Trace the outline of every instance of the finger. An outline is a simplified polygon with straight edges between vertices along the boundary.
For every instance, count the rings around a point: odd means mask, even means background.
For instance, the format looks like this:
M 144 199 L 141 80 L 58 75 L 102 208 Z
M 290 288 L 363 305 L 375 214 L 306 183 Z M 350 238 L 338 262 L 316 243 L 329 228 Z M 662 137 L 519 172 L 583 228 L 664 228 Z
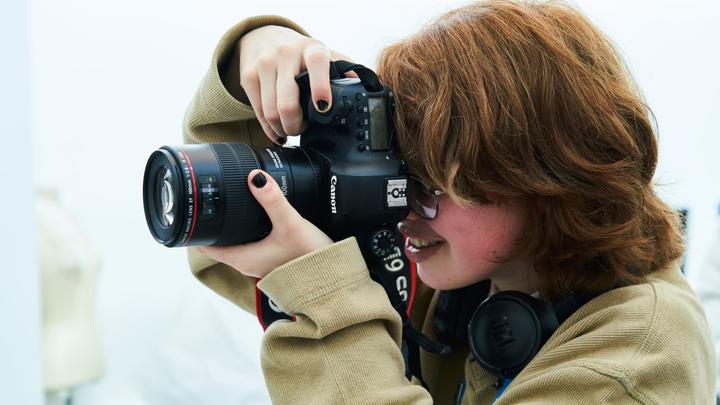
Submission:
M 297 53 L 288 48 L 280 48 L 279 55 L 277 73 L 277 108 L 282 126 L 284 131 L 287 135 L 296 135 L 301 133 L 303 129 L 303 115 L 299 99 L 299 88 L 294 78 L 299 72 L 301 68 L 301 62 Z
M 273 226 L 273 232 L 275 233 L 277 229 L 292 226 L 294 222 L 302 218 L 296 210 L 290 204 L 280 188 L 272 176 L 261 170 L 255 169 L 248 174 L 248 185 L 254 197 L 263 208 L 267 214 Z
M 342 60 L 344 60 L 350 62 L 354 62 L 353 59 L 339 52 L 332 50 L 331 51 L 331 56 L 333 61 Z M 348 77 L 358 78 L 358 76 L 354 71 L 350 71 L 345 73 L 345 76 Z
M 305 65 L 307 69 L 310 83 L 311 95 L 316 110 L 322 113 L 329 111 L 332 105 L 332 96 L 330 87 L 329 70 L 330 56 L 330 50 L 321 43 L 314 43 L 305 47 L 303 51 L 303 57 Z
M 261 102 L 264 116 L 268 123 L 276 134 L 280 137 L 287 137 L 280 122 L 279 114 L 277 109 L 276 88 L 277 75 L 276 62 L 273 58 L 267 57 L 263 57 L 259 62 L 259 67 L 258 72 L 260 84 Z
M 270 126 L 265 119 L 261 100 L 259 75 L 256 69 L 247 69 L 241 73 L 241 84 L 249 100 L 259 122 L 263 130 L 270 140 L 276 143 L 281 144 L 278 140 L 280 138 Z

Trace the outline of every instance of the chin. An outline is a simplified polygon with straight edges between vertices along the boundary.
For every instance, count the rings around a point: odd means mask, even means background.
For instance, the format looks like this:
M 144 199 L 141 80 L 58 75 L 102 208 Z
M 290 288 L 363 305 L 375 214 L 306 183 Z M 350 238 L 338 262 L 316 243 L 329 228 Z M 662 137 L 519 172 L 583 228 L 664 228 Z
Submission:
M 424 284 L 436 290 L 451 290 L 466 287 L 486 279 L 490 278 L 493 272 L 486 269 L 476 269 L 472 272 L 454 271 L 451 265 L 446 263 L 438 264 L 431 261 L 426 261 L 421 263 L 417 263 L 417 274 Z
M 462 283 L 459 282 L 451 277 L 443 277 L 447 275 L 447 268 L 443 269 L 437 269 L 431 265 L 423 263 L 417 263 L 417 275 L 425 285 L 436 290 L 450 290 L 463 287 Z

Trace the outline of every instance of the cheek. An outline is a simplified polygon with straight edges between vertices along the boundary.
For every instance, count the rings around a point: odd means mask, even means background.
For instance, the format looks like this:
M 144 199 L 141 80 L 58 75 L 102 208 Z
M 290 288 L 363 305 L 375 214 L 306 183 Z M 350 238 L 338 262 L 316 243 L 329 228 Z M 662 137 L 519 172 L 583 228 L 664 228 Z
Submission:
M 455 259 L 478 264 L 499 259 L 508 255 L 516 245 L 523 232 L 525 219 L 522 211 L 516 206 L 488 204 L 474 207 L 452 207 L 447 210 L 447 221 L 438 221 L 438 233 L 445 238 L 449 245 L 450 250 Z M 463 263 L 467 265 L 471 263 Z

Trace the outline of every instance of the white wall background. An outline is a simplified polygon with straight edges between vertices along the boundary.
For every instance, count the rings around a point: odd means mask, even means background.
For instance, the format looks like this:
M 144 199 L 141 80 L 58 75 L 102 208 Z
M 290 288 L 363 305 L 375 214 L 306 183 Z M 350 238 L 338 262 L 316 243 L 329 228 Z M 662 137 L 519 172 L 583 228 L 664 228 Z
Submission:
M 460 2 L 421 0 L 347 2 L 341 8 L 336 1 L 303 1 L 157 0 L 153 1 L 29 0 L 29 12 L 35 184 L 57 188 L 65 205 L 77 217 L 101 251 L 104 263 L 98 286 L 98 315 L 108 368 L 101 380 L 77 389 L 76 404 L 234 404 L 268 403 L 257 357 L 261 331 L 254 318 L 221 299 L 191 278 L 182 249 L 167 249 L 155 243 L 146 228 L 141 199 L 142 175 L 147 156 L 160 145 L 180 143 L 183 112 L 206 68 L 214 46 L 225 30 L 243 17 L 258 14 L 278 14 L 290 17 L 331 47 L 351 56 L 357 61 L 374 67 L 376 54 L 383 45 L 415 31 L 421 23 Z M 720 200 L 720 188 L 715 175 L 720 172 L 720 127 L 718 123 L 720 88 L 720 4 L 712 1 L 657 1 L 585 0 L 576 2 L 622 49 L 658 120 L 661 149 L 657 180 L 665 185 L 659 192 L 674 206 L 690 208 L 688 272 L 693 280 L 702 280 L 703 265 Z
M 21 0 L 4 0 L 0 4 L 0 50 L 3 56 L 0 73 L 0 149 L 5 152 L 0 160 L 0 178 L 7 183 L 0 188 L 0 265 L 0 369 L 0 401 L 5 403 L 40 404 L 42 397 L 38 387 L 41 383 L 40 328 L 39 281 L 34 213 L 32 201 L 33 197 L 33 186 L 30 174 L 32 170 L 30 85 L 27 26 L 27 4 Z

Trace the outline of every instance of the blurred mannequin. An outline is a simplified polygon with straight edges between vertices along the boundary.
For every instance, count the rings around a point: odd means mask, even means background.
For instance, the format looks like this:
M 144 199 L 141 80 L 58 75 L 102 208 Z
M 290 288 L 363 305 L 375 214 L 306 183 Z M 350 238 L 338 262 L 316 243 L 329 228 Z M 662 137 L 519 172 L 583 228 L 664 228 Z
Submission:
M 61 205 L 55 191 L 41 189 L 36 200 L 42 288 L 43 312 L 43 356 L 44 382 L 47 404 L 72 403 L 72 391 L 79 385 L 98 378 L 102 374 L 104 366 L 100 343 L 95 324 L 95 295 L 96 275 L 100 265 L 99 255 L 77 223 Z

